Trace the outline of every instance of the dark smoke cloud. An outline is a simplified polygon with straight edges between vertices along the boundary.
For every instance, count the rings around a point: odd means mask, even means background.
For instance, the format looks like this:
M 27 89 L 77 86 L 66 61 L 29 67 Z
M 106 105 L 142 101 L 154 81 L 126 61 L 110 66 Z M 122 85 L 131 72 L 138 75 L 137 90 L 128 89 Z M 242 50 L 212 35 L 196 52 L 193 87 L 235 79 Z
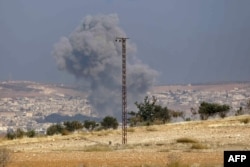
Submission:
M 118 26 L 119 20 L 116 14 L 108 15 L 88 16 L 84 18 L 83 23 L 79 26 L 67 37 L 62 37 L 59 42 L 55 45 L 53 53 L 59 69 L 66 71 L 74 75 L 78 79 L 82 80 L 85 84 L 88 83 L 90 88 L 88 99 L 94 109 L 101 116 L 108 115 L 120 116 L 121 110 L 121 43 L 115 43 L 115 37 L 126 37 L 125 32 Z M 127 43 L 127 78 L 128 100 L 129 106 L 132 106 L 135 101 L 144 96 L 147 91 L 153 84 L 158 73 L 154 70 L 139 61 L 135 56 L 136 46 L 128 40 Z

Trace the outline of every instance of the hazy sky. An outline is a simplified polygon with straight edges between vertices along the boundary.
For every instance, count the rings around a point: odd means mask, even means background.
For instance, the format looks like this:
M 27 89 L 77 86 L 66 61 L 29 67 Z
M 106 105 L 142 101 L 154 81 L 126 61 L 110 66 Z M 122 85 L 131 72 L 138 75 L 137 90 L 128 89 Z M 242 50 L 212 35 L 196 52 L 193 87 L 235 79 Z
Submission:
M 158 84 L 188 83 L 192 83 L 230 81 L 250 81 L 250 0 L 131 0 L 22 0 L 0 0 L 0 80 L 6 80 L 11 77 L 14 80 L 29 80 L 49 82 L 74 82 L 74 77 L 64 72 L 57 71 L 57 66 L 54 58 L 51 53 L 55 44 L 63 36 L 68 36 L 82 21 L 84 17 L 88 15 L 109 14 L 115 13 L 119 16 L 120 26 L 127 34 L 130 38 L 131 42 L 135 43 L 137 47 L 137 57 L 143 62 L 160 73 L 158 80 Z

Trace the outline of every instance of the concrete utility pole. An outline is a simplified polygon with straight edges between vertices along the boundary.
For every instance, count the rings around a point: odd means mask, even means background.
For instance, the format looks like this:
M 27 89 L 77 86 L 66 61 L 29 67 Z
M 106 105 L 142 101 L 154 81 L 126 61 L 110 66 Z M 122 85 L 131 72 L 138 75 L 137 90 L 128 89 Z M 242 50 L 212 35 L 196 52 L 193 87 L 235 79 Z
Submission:
M 122 44 L 122 144 L 127 144 L 127 96 L 126 79 L 126 41 L 128 38 L 121 37 L 117 37 L 115 41 L 117 42 L 121 42 Z

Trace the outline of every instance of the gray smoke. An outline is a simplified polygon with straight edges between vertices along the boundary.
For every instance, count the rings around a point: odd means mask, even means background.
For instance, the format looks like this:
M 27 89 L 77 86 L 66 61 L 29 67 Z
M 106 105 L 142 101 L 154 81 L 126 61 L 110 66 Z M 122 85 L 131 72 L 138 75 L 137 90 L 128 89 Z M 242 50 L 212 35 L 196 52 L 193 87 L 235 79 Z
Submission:
M 119 117 L 121 114 L 121 62 L 122 64 L 121 55 L 121 43 L 115 41 L 115 37 L 126 37 L 125 32 L 118 26 L 119 20 L 118 16 L 115 14 L 106 15 L 88 16 L 84 18 L 83 23 L 79 26 L 67 37 L 62 37 L 59 42 L 55 45 L 53 53 L 59 69 L 64 70 L 74 75 L 78 79 L 85 83 L 84 85 L 89 84 L 89 94 L 88 99 L 90 103 L 94 108 L 94 109 L 100 116 L 111 115 Z M 135 55 L 136 49 L 135 45 L 128 40 L 127 43 L 127 68 L 128 110 L 132 107 L 134 102 L 145 96 L 145 94 L 153 84 L 158 74 L 157 72 L 138 60 Z

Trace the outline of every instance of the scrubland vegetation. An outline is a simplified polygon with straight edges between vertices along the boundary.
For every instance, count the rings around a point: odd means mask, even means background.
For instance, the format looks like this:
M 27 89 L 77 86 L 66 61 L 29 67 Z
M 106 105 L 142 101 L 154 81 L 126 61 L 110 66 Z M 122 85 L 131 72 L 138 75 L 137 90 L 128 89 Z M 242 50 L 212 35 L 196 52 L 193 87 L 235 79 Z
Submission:
M 86 167 L 99 166 L 129 166 L 149 166 L 166 167 L 170 166 L 185 167 L 190 167 L 195 165 L 201 167 L 216 166 L 222 166 L 223 158 L 223 150 L 232 148 L 243 149 L 250 148 L 248 140 L 249 136 L 249 123 L 244 123 L 250 116 L 244 115 L 242 116 L 230 117 L 222 119 L 183 122 L 167 124 L 144 126 L 128 127 L 128 145 L 121 145 L 121 131 L 118 129 L 107 129 L 87 131 L 79 131 L 76 133 L 69 133 L 69 135 L 56 134 L 52 136 L 43 136 L 31 138 L 25 136 L 11 140 L 2 139 L 0 143 L 1 147 L 7 149 L 10 156 L 9 167 L 13 167 L 22 166 L 31 167 L 35 164 L 46 165 L 45 162 L 50 163 L 50 166 L 62 166 L 77 167 L 81 165 Z M 70 123 L 65 123 L 64 128 Z

